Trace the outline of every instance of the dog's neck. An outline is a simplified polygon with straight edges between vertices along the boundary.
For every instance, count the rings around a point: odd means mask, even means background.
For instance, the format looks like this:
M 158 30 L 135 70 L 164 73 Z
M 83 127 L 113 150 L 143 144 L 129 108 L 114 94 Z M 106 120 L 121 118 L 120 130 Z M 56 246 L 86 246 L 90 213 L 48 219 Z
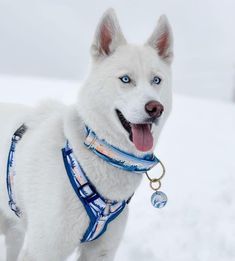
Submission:
M 108 164 L 98 157 L 84 146 L 84 141 L 86 138 L 86 134 L 84 130 L 84 122 L 77 112 L 76 107 L 71 107 L 67 112 L 64 119 L 64 131 L 65 139 L 68 139 L 72 147 L 77 158 L 91 181 L 96 187 L 101 194 L 110 199 L 120 200 L 127 199 L 132 195 L 138 186 L 141 180 L 142 175 L 133 175 L 133 173 L 125 171 L 121 169 L 113 167 L 112 165 Z

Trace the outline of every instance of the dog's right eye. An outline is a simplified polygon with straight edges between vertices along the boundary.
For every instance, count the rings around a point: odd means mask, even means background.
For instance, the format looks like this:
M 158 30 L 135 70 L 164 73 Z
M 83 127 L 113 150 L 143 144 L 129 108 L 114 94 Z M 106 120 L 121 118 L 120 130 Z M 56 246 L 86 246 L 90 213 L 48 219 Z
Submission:
M 131 80 L 129 76 L 127 75 L 125 75 L 119 78 L 123 83 L 127 84 L 131 82 Z

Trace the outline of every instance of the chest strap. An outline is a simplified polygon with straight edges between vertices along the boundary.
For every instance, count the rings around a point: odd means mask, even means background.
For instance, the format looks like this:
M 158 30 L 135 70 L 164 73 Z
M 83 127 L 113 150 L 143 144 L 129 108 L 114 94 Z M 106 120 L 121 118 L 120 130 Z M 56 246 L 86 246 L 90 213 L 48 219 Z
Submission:
M 96 239 L 102 235 L 106 230 L 109 223 L 117 217 L 124 209 L 129 200 L 127 201 L 114 201 L 103 198 L 89 180 L 81 166 L 75 157 L 72 150 L 67 142 L 66 146 L 62 150 L 63 157 L 65 166 L 69 179 L 74 190 L 78 197 L 81 201 L 90 219 L 89 226 L 84 235 L 81 242 L 87 242 L 92 241 Z

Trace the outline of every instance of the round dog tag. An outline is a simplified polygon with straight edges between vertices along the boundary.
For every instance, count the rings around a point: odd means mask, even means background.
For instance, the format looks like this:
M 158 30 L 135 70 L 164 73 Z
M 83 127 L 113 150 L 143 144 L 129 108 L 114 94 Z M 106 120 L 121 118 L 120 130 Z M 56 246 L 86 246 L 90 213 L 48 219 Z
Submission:
M 157 208 L 162 208 L 166 205 L 167 201 L 167 197 L 165 193 L 161 191 L 155 191 L 152 196 L 151 198 L 151 202 L 154 207 Z

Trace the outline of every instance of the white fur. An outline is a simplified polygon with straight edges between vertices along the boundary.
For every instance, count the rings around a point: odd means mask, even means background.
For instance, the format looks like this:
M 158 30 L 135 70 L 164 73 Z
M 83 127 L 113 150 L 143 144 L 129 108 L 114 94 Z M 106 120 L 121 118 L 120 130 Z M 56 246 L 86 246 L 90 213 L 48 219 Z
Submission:
M 68 180 L 64 167 L 61 154 L 61 149 L 68 138 L 78 159 L 85 171 L 100 193 L 107 198 L 119 200 L 128 199 L 135 191 L 141 180 L 141 176 L 126 172 L 113 167 L 104 162 L 84 147 L 83 143 L 85 135 L 84 130 L 84 123 L 96 131 L 97 135 L 115 146 L 134 154 L 139 155 L 144 154 L 135 148 L 134 144 L 130 141 L 115 112 L 116 108 L 120 109 L 128 120 L 133 123 L 141 123 L 147 116 L 144 106 L 149 100 L 158 100 L 164 105 L 165 111 L 158 124 L 153 129 L 155 146 L 161 129 L 171 109 L 171 74 L 169 57 L 160 57 L 155 45 L 148 43 L 143 46 L 136 46 L 127 44 L 122 34 L 113 10 L 108 10 L 104 15 L 98 27 L 91 50 L 93 62 L 90 74 L 79 94 L 77 103 L 70 107 L 54 102 L 44 102 L 40 106 L 33 108 L 18 105 L 0 104 L 0 232 L 5 233 L 7 246 L 7 261 L 14 261 L 18 260 L 23 261 L 63 261 L 77 246 L 81 255 L 78 261 L 106 261 L 113 260 L 124 230 L 128 212 L 128 208 L 115 220 L 110 224 L 108 230 L 101 238 L 90 243 L 80 244 L 80 240 L 88 226 L 89 219 L 81 203 L 75 194 Z M 28 126 L 28 130 L 23 138 L 17 146 L 16 157 L 16 165 L 15 190 L 17 203 L 24 214 L 20 220 L 9 210 L 5 179 L 7 157 L 12 134 L 23 122 Z M 151 43 L 158 40 L 163 28 L 169 33 L 170 29 L 165 17 L 161 18 L 161 27 L 158 26 L 151 38 Z M 107 42 L 101 41 L 103 24 L 108 27 L 112 40 L 109 46 L 102 46 Z M 134 83 L 126 86 L 119 80 L 120 76 L 128 73 L 132 78 Z M 149 83 L 154 75 L 159 75 L 162 79 L 161 86 L 154 86 Z M 166 48 L 172 53 L 172 44 Z M 168 35 L 171 40 L 172 36 Z

